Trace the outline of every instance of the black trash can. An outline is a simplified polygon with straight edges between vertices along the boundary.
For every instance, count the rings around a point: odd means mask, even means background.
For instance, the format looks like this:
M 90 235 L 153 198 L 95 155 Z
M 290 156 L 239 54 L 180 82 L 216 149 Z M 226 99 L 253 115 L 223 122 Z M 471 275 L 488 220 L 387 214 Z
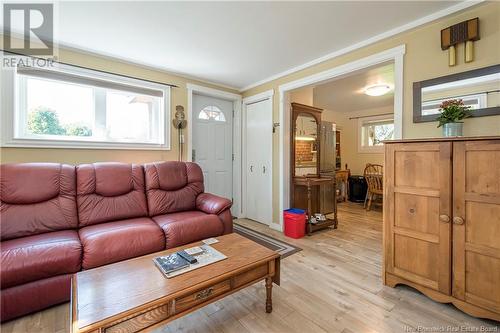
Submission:
M 349 177 L 349 200 L 352 202 L 360 203 L 358 202 L 364 202 L 366 196 L 367 190 L 367 185 L 366 181 L 363 176 L 359 175 L 353 175 Z

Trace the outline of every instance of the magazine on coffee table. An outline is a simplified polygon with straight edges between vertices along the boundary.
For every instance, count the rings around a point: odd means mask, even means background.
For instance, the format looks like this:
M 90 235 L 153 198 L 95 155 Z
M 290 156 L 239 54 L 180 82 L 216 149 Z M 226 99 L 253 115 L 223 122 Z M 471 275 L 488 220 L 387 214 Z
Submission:
M 162 263 L 172 262 L 172 256 L 178 256 L 174 253 L 165 256 L 155 257 L 153 260 L 156 265 L 159 269 L 167 278 L 171 278 L 201 267 L 223 260 L 227 258 L 226 256 L 209 245 L 204 244 L 199 246 L 188 249 L 185 249 L 185 251 L 192 255 L 197 261 L 195 264 L 189 264 L 186 260 L 187 265 L 185 264 L 181 267 L 177 267 L 172 272 L 162 268 Z M 195 251 L 189 251 L 193 249 Z

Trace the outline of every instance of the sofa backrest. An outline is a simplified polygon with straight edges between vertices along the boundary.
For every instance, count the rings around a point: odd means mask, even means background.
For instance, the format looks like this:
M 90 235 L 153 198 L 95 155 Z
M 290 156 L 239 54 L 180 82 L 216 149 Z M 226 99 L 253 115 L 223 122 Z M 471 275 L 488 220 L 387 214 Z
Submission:
M 111 162 L 103 163 L 84 164 L 77 166 L 76 170 L 77 180 L 77 199 L 79 223 L 80 227 L 122 219 L 138 217 L 143 217 L 148 215 L 146 199 L 144 188 L 144 174 L 142 165 Z
M 23 163 L 19 164 L 2 164 L 0 168 L 0 226 L 1 240 L 5 240 L 53 231 L 77 228 L 78 224 L 77 218 L 75 180 L 75 167 L 70 165 L 54 163 Z
M 148 202 L 149 214 L 151 216 L 195 209 L 196 205 L 196 197 L 204 191 L 202 170 L 197 164 L 189 162 L 165 161 L 167 162 L 159 162 L 149 163 L 144 165 L 145 170 L 146 192 Z

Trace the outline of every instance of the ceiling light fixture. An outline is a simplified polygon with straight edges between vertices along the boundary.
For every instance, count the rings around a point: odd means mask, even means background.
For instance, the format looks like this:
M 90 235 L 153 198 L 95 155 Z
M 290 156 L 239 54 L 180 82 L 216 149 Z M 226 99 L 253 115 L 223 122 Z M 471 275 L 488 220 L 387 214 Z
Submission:
M 381 96 L 387 94 L 391 89 L 391 87 L 389 85 L 385 84 L 378 84 L 370 86 L 369 86 L 364 89 L 364 93 L 367 95 L 372 96 Z

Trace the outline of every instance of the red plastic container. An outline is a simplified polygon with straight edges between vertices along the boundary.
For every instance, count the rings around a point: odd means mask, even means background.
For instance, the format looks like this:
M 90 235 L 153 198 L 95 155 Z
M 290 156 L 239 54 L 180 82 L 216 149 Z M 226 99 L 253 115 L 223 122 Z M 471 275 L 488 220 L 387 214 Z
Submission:
M 304 237 L 305 233 L 306 225 L 306 215 L 304 210 L 298 209 L 288 209 L 283 212 L 284 216 L 284 232 L 285 236 L 297 239 Z

